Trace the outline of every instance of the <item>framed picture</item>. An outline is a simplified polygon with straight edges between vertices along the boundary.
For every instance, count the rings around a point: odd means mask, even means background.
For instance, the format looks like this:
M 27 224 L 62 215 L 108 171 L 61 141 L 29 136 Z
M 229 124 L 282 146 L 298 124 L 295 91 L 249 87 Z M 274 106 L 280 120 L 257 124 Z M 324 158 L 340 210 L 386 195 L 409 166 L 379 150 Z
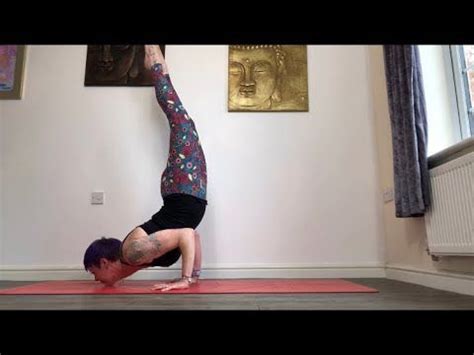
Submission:
M 153 86 L 152 73 L 144 67 L 145 49 L 144 45 L 89 45 L 87 49 L 87 55 L 84 86 Z M 165 54 L 165 45 L 159 45 L 164 56 Z
M 26 47 L 23 45 L 0 45 L 0 100 L 17 100 L 22 98 L 23 88 L 23 83 L 25 60 L 25 55 Z
M 309 108 L 308 97 L 307 45 L 230 45 L 229 50 L 228 81 L 228 111 L 264 112 L 269 111 L 298 111 L 307 112 Z

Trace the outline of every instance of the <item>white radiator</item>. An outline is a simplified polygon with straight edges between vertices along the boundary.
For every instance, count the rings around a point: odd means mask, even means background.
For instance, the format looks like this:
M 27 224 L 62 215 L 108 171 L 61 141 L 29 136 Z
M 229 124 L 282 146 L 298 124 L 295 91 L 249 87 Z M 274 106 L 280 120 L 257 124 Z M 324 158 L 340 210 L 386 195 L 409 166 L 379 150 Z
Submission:
M 474 152 L 430 169 L 431 193 L 432 205 L 425 215 L 429 252 L 434 255 L 474 255 Z

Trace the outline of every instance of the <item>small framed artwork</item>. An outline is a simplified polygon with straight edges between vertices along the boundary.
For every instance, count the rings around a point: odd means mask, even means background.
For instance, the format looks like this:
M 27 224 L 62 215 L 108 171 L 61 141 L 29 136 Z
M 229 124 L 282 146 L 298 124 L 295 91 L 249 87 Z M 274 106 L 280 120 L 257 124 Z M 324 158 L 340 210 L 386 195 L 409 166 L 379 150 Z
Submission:
M 0 45 L 0 100 L 17 100 L 22 98 L 25 60 L 25 56 L 26 46 L 22 45 Z
M 130 87 L 137 86 L 153 86 L 152 72 L 144 67 L 145 49 L 144 45 L 89 45 L 87 49 L 87 55 L 84 86 L 126 86 Z M 164 56 L 165 54 L 165 45 L 159 45 Z

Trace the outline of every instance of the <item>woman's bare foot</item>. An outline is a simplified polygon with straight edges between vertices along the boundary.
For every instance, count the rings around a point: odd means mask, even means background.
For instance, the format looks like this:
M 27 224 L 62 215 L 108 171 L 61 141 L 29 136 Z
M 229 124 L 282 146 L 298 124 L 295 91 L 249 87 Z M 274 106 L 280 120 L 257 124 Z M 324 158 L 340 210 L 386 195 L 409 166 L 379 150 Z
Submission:
M 164 74 L 168 74 L 168 69 L 163 55 L 159 46 L 160 45 L 145 45 L 145 60 L 144 64 L 146 68 L 150 70 L 154 64 L 158 63 L 162 65 L 162 70 Z

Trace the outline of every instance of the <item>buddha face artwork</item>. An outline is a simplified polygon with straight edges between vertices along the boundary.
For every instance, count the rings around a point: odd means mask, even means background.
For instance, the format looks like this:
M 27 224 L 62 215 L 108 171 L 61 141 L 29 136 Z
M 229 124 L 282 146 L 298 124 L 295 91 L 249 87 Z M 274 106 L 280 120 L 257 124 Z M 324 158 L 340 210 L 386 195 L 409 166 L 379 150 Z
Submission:
M 228 95 L 228 111 L 308 111 L 307 59 L 306 45 L 230 45 L 229 50 Z
M 151 72 L 144 67 L 144 45 L 89 45 L 87 52 L 86 70 L 85 79 L 85 86 L 153 86 Z M 164 55 L 165 51 L 164 46 L 160 46 Z

